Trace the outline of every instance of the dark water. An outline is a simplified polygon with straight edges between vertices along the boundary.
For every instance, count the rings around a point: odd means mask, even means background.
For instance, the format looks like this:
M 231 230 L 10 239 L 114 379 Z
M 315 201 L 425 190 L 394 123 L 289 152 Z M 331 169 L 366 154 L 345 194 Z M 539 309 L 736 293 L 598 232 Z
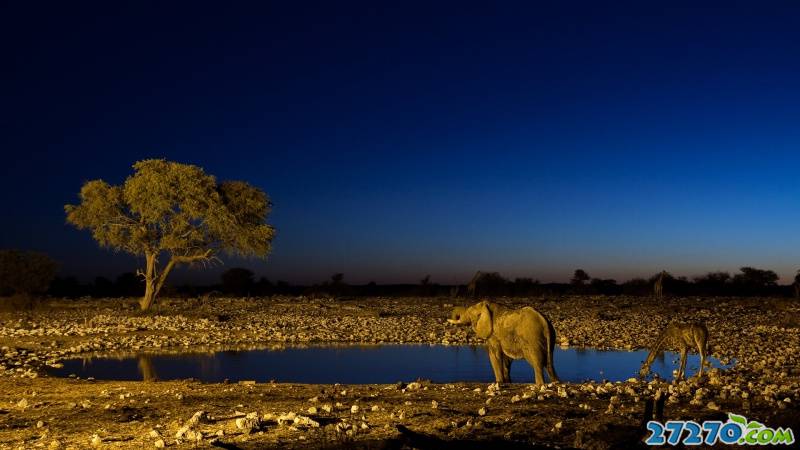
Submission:
M 56 376 L 68 376 L 72 374 L 82 378 L 90 377 L 107 380 L 178 379 L 193 378 L 209 382 L 245 380 L 332 384 L 389 383 L 427 379 L 437 382 L 471 381 L 476 382 L 493 382 L 494 378 L 486 351 L 483 347 L 427 345 L 395 345 L 367 346 L 353 345 L 349 346 L 286 348 L 275 350 L 247 350 L 192 353 L 133 355 L 117 358 L 100 358 L 65 360 L 63 368 L 53 369 L 50 373 Z M 602 350 L 574 348 L 556 348 L 554 356 L 556 371 L 562 381 L 579 382 L 589 380 L 621 381 L 635 376 L 647 354 L 645 350 L 636 351 Z M 652 370 L 662 377 L 671 379 L 673 369 L 677 368 L 678 354 L 666 352 L 664 357 L 653 362 Z M 513 382 L 533 383 L 533 370 L 525 360 L 515 360 L 510 368 Z M 693 375 L 699 366 L 699 355 L 690 355 L 687 364 L 687 376 Z M 716 359 L 710 359 L 713 367 L 723 367 Z

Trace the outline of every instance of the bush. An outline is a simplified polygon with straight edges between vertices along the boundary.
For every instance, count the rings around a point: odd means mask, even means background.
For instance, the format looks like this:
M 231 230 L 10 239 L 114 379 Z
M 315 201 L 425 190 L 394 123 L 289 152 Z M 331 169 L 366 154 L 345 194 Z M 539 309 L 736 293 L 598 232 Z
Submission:
M 6 296 L 1 305 L 3 309 L 13 311 L 31 309 L 35 306 L 36 295 L 45 292 L 54 278 L 57 268 L 57 264 L 45 254 L 33 252 L 25 252 L 17 250 L 0 250 L 0 296 Z
M 42 253 L 13 250 L 0 250 L 0 295 L 33 295 L 45 292 L 54 278 L 58 265 L 48 256 Z
M 249 296 L 254 286 L 254 273 L 246 268 L 236 267 L 227 270 L 221 274 L 222 289 L 226 294 L 240 296 Z

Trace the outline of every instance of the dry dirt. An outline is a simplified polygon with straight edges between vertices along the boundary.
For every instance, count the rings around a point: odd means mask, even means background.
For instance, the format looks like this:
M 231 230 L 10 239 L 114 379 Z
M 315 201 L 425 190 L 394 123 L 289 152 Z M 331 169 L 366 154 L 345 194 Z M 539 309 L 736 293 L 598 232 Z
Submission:
M 470 383 L 438 384 L 412 379 L 396 385 L 305 385 L 278 383 L 206 384 L 191 380 L 126 382 L 53 378 L 44 375 L 44 369 L 72 357 L 135 350 L 174 350 L 187 346 L 303 344 L 332 342 L 459 343 L 478 342 L 466 329 L 446 326 L 444 320 L 456 299 L 397 299 L 313 300 L 307 298 L 168 300 L 146 315 L 136 311 L 135 300 L 51 301 L 28 312 L 0 313 L 0 448 L 156 448 L 160 443 L 171 448 L 443 448 L 484 447 L 488 444 L 522 448 L 631 448 L 641 445 L 644 403 L 660 389 L 666 396 L 665 419 L 725 419 L 727 411 L 741 414 L 772 427 L 789 426 L 800 432 L 800 303 L 782 299 L 719 299 L 675 298 L 661 301 L 629 297 L 583 297 L 495 299 L 511 306 L 532 305 L 553 320 L 560 344 L 610 348 L 645 348 L 669 320 L 703 320 L 709 328 L 712 354 L 724 361 L 735 358 L 738 364 L 728 371 L 712 370 L 707 377 L 680 382 L 556 383 L 539 388 L 530 384 L 491 385 Z

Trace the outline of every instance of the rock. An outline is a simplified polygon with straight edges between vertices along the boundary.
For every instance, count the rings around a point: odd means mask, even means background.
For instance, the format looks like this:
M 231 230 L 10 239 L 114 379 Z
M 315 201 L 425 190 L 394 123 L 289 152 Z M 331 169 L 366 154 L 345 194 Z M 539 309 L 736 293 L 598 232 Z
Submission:
M 251 433 L 261 427 L 261 421 L 257 416 L 255 417 L 250 414 L 246 417 L 236 419 L 235 424 L 237 429 L 244 430 L 247 434 Z M 279 424 L 281 423 L 279 419 Z
M 40 420 L 41 421 L 37 421 L 36 426 L 36 428 L 42 428 L 46 425 L 45 424 L 44 422 Z
M 96 434 L 94 434 L 90 440 L 90 442 L 93 447 L 97 447 L 101 445 L 102 443 L 102 439 Z
M 438 409 L 438 402 L 436 400 L 432 400 L 431 405 L 432 409 Z
M 279 416 L 276 420 L 279 425 L 293 424 L 297 415 L 293 412 L 288 412 L 290 413 L 283 414 Z
M 156 448 L 165 448 L 166 446 L 165 442 L 163 439 L 159 439 L 154 442 L 155 449 Z
M 17 403 L 17 407 L 21 409 L 24 409 L 28 407 L 29 405 L 27 399 L 23 398 Z
M 484 407 L 483 407 L 478 410 L 478 414 L 481 416 L 485 416 L 487 412 L 486 408 Z
M 316 414 L 318 413 L 318 409 L 317 408 L 312 406 L 307 409 L 308 414 Z
M 319 428 L 320 424 L 316 421 L 306 416 L 299 415 L 295 417 L 293 422 L 294 426 L 298 426 L 315 428 Z
M 717 405 L 714 401 L 710 401 L 706 406 L 707 408 L 711 410 L 718 411 L 720 410 L 720 406 Z
M 359 409 L 358 405 L 352 405 L 351 408 L 351 414 L 354 414 L 358 413 Z
M 201 410 L 196 412 L 190 419 L 185 422 L 183 426 L 179 429 L 175 435 L 175 439 L 183 439 L 188 432 L 195 426 L 200 423 L 204 423 L 208 422 L 208 417 L 206 412 Z
M 192 442 L 198 442 L 202 441 L 203 437 L 202 433 L 198 431 L 192 430 L 188 430 L 184 435 L 184 437 L 187 441 Z

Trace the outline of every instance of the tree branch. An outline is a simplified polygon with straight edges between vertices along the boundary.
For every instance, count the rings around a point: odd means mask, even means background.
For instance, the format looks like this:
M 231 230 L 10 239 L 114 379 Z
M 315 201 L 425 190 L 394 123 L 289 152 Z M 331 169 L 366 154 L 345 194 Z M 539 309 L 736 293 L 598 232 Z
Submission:
M 205 260 L 209 259 L 214 250 L 208 249 L 204 252 L 199 254 L 191 255 L 174 255 L 171 257 L 170 264 L 177 263 L 191 263 L 196 261 Z

